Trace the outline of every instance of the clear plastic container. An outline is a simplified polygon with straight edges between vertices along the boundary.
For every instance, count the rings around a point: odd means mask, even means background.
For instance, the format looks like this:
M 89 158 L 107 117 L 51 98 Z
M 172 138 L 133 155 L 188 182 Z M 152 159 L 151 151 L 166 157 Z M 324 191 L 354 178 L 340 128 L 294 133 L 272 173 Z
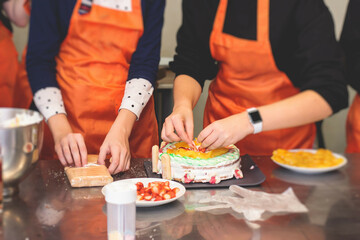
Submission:
M 136 222 L 136 186 L 133 184 L 123 183 L 125 184 L 118 184 L 113 189 L 110 185 L 107 189 L 105 195 L 105 199 L 107 203 L 107 220 L 108 240 L 135 240 Z

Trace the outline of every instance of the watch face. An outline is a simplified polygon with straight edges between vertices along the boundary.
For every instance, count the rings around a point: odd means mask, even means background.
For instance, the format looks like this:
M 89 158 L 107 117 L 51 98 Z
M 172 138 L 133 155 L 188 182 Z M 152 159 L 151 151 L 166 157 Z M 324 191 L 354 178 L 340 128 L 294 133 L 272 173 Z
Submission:
M 255 123 L 263 121 L 262 120 L 262 119 L 259 112 L 257 111 L 253 112 L 251 112 L 249 113 L 253 122 Z

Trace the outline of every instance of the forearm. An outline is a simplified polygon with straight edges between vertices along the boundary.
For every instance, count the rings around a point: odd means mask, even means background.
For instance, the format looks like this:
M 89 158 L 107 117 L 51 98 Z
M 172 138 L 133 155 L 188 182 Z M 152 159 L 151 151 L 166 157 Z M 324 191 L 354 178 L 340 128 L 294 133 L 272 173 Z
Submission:
M 53 136 L 55 144 L 59 142 L 63 137 L 70 133 L 72 133 L 72 130 L 70 125 L 65 114 L 57 114 L 55 115 L 54 115 L 48 119 L 48 125 Z
M 294 96 L 275 103 L 259 107 L 258 108 L 259 111 L 263 120 L 263 131 L 267 131 L 298 126 L 318 121 L 324 119 L 332 114 L 332 110 L 330 106 L 319 94 L 314 91 L 309 90 L 300 93 Z
M 123 134 L 128 138 L 130 135 L 134 124 L 136 120 L 136 115 L 132 112 L 129 110 L 125 109 L 121 109 L 118 114 L 109 132 L 112 131 L 112 132 L 115 131 L 115 133 L 119 134 Z
M 178 107 L 183 106 L 188 107 L 192 109 L 194 108 L 201 94 L 201 86 L 196 80 L 189 76 L 185 75 L 178 75 L 174 81 L 174 110 Z

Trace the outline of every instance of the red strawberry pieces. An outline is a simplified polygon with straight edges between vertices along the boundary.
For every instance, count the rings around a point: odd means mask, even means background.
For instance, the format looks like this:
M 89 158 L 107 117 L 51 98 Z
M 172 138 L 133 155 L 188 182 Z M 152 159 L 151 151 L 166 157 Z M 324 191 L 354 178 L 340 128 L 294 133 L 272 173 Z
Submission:
M 176 187 L 172 189 L 171 190 L 169 181 L 162 182 L 160 181 L 153 181 L 155 182 L 150 182 L 147 187 L 144 187 L 143 183 L 142 182 L 138 182 L 136 183 L 137 189 L 137 200 L 154 201 L 158 201 L 171 199 L 175 197 L 176 197 L 176 193 L 180 191 L 180 189 Z

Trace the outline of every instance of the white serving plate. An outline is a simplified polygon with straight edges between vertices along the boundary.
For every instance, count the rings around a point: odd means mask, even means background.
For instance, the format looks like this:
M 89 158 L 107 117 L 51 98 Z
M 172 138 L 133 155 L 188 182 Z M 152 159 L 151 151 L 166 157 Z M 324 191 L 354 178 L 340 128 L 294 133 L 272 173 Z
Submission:
M 171 190 L 172 189 L 176 187 L 180 189 L 180 191 L 176 193 L 176 197 L 175 197 L 171 199 L 158 201 L 148 201 L 144 200 L 136 201 L 136 206 L 139 207 L 150 207 L 157 206 L 165 204 L 172 202 L 176 200 L 185 194 L 186 190 L 184 186 L 181 184 L 177 182 L 169 180 L 157 178 L 129 178 L 131 179 L 127 179 L 115 181 L 104 186 L 101 191 L 104 196 L 106 192 L 111 184 L 111 188 L 113 188 L 122 183 L 131 183 L 135 184 L 138 182 L 142 182 L 145 187 L 147 186 L 149 182 L 159 181 L 162 182 L 169 181 L 170 185 Z
M 331 167 L 319 168 L 301 167 L 293 166 L 281 163 L 278 162 L 272 159 L 273 162 L 280 166 L 296 172 L 307 174 L 316 174 L 323 173 L 339 169 L 340 168 L 347 164 L 347 159 L 343 156 L 337 153 L 332 153 L 334 157 L 343 159 L 343 162 L 336 166 Z M 316 153 L 317 149 L 293 149 L 288 151 L 293 152 L 297 152 L 301 151 L 313 153 Z

